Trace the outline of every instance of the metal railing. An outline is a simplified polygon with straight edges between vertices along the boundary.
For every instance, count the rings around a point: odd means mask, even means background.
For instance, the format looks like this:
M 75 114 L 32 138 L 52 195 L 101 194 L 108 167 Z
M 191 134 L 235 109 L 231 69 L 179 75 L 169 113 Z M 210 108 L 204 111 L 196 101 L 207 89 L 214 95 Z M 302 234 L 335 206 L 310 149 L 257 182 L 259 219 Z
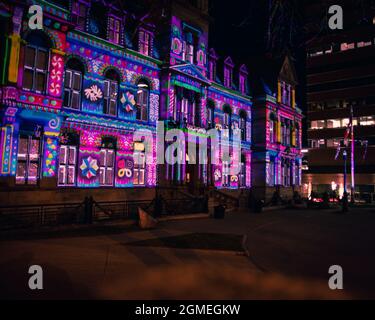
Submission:
M 4 206 L 0 206 L 0 229 L 23 227 L 31 227 L 49 225 L 54 225 L 78 223 L 82 223 L 84 220 L 84 203 L 62 203 L 60 204 L 32 205 Z
M 138 208 L 142 208 L 152 215 L 157 216 L 186 214 L 201 213 L 206 211 L 206 202 L 204 198 L 184 199 L 162 199 L 157 207 L 155 200 L 100 201 L 96 201 L 91 197 L 86 197 L 83 202 L 77 203 L 48 204 L 38 205 L 0 206 L 0 230 L 15 228 L 23 228 L 43 226 L 50 226 L 68 224 L 88 224 L 108 220 L 130 219 L 135 221 L 138 220 Z

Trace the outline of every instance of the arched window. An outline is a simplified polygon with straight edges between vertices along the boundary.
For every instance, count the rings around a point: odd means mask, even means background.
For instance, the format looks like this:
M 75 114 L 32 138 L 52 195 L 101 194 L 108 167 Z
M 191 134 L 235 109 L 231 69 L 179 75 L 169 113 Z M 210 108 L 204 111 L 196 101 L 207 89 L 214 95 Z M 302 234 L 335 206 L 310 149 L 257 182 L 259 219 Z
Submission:
M 239 124 L 239 128 L 241 131 L 241 138 L 244 142 L 246 139 L 246 135 L 247 117 L 247 113 L 243 110 L 241 110 L 239 114 L 240 118 Z
M 207 105 L 207 128 L 209 129 L 214 128 L 215 125 L 214 120 L 214 115 L 215 105 L 214 101 L 210 100 L 208 100 Z
M 104 85 L 104 96 L 103 94 L 104 100 L 103 113 L 106 114 L 115 116 L 117 113 L 118 90 L 118 88 L 120 80 L 120 76 L 115 70 L 111 69 L 106 72 L 105 76 Z
M 137 89 L 137 108 L 136 119 L 139 120 L 144 121 L 148 121 L 148 115 L 149 95 L 149 85 L 146 81 L 142 80 L 138 82 Z
M 77 59 L 71 58 L 73 59 L 69 59 L 66 65 L 65 77 L 64 86 L 64 104 L 63 102 L 64 107 L 75 109 L 80 109 L 81 97 L 82 86 L 82 82 L 84 70 L 82 63 Z
M 44 93 L 46 89 L 48 67 L 49 55 L 49 49 L 51 45 L 50 39 L 43 32 L 35 31 L 26 36 L 26 44 L 24 52 L 24 62 L 23 83 L 22 85 L 23 89 L 37 92 L 38 93 Z
M 103 137 L 100 152 L 100 164 L 99 162 L 100 167 L 99 182 L 101 186 L 113 186 L 114 168 L 115 160 L 116 140 L 111 137 Z
M 232 111 L 230 107 L 230 106 L 227 105 L 223 107 L 224 116 L 223 121 L 224 129 L 230 129 L 231 125 L 231 119 Z

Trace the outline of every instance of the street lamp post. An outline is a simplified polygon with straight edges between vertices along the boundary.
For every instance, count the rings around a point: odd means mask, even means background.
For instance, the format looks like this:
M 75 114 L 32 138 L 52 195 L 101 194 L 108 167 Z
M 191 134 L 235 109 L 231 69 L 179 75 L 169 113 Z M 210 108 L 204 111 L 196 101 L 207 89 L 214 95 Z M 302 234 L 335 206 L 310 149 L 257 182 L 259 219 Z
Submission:
M 345 149 L 343 153 L 344 165 L 344 192 L 343 197 L 342 210 L 343 212 L 347 212 L 348 210 L 348 202 L 347 185 L 347 152 Z

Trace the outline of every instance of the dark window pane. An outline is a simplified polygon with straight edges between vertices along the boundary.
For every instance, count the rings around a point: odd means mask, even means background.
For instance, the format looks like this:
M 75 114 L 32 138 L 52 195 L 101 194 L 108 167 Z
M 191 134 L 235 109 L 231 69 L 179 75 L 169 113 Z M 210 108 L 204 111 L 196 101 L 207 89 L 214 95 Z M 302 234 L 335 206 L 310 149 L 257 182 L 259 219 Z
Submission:
M 106 155 L 106 151 L 104 150 L 103 149 L 100 153 L 100 166 L 105 166 L 106 162 L 105 161 Z
M 27 69 L 24 70 L 23 81 L 23 88 L 31 90 L 33 86 L 33 71 L 28 69 Z
M 100 168 L 100 174 L 99 181 L 101 185 L 104 185 L 105 181 L 104 182 L 105 174 L 105 168 Z
M 71 107 L 75 109 L 79 109 L 80 107 L 80 93 L 78 92 L 72 92 L 72 100 Z
M 26 159 L 26 155 L 28 151 L 27 152 L 28 144 L 28 139 L 26 138 L 20 138 L 18 148 L 18 159 Z
M 71 165 L 75 164 L 76 160 L 76 148 L 74 147 L 70 147 L 69 150 L 69 158 L 68 160 L 70 165 L 71 163 Z
M 30 47 L 26 47 L 25 50 L 25 66 L 27 66 L 34 67 L 35 57 L 35 48 Z
M 109 95 L 109 81 L 105 81 L 104 84 L 104 96 L 108 97 Z
M 64 146 L 63 145 L 60 149 L 59 162 L 61 164 L 65 164 L 67 160 L 67 148 Z
M 71 88 L 71 72 L 72 71 L 68 70 L 65 73 L 65 79 L 64 86 L 67 88 Z
M 112 151 L 108 151 L 107 154 L 107 161 L 106 163 L 107 167 L 112 167 L 113 165 L 114 156 L 114 152 Z
M 110 93 L 112 98 L 117 96 L 117 83 L 113 82 L 111 82 L 111 86 L 110 91 L 111 89 Z
M 26 164 L 25 162 L 21 162 L 19 161 L 17 165 L 17 169 L 16 173 L 17 181 L 19 178 L 23 178 L 24 179 L 26 175 Z
M 75 182 L 75 168 L 72 166 L 71 165 L 68 169 L 68 184 L 74 184 Z
M 31 140 L 30 149 L 30 155 L 33 155 L 38 156 L 39 152 L 39 148 L 40 144 L 38 139 L 33 139 Z
M 81 88 L 81 74 L 76 72 L 75 72 L 73 76 L 73 84 L 72 88 L 75 90 L 79 91 Z
M 110 108 L 109 113 L 112 115 L 116 115 L 116 102 L 115 100 L 111 100 L 110 103 Z
M 70 107 L 70 97 L 71 91 L 69 90 L 64 90 L 64 106 L 69 107 Z
M 28 183 L 30 184 L 34 184 L 36 183 L 38 172 L 38 163 L 33 162 L 29 164 L 28 177 Z M 35 183 L 34 182 L 35 180 Z
M 36 76 L 36 85 L 35 89 L 38 91 L 43 92 L 44 90 L 46 81 L 46 77 L 44 73 L 40 73 L 38 72 Z
M 106 174 L 106 184 L 108 185 L 112 185 L 113 183 L 113 170 L 111 169 L 107 169 Z
M 59 169 L 58 178 L 58 184 L 61 185 L 65 184 L 65 170 L 66 170 L 65 166 L 61 166 Z
M 47 64 L 48 56 L 47 52 L 39 50 L 37 55 L 36 66 L 39 69 L 46 70 L 47 68 Z

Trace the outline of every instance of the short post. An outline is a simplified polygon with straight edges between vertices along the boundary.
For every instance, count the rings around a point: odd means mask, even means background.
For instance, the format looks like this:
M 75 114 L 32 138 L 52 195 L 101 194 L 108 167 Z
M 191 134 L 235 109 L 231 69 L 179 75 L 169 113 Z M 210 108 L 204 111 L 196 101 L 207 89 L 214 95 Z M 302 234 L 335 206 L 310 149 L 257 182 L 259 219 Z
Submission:
M 91 224 L 92 224 L 93 218 L 93 198 L 92 196 L 88 197 L 86 195 L 84 203 L 84 211 L 85 215 L 84 219 L 84 223 Z
M 348 201 L 347 184 L 347 152 L 345 149 L 343 153 L 344 165 L 344 190 L 343 197 L 342 202 L 343 200 L 342 207 L 342 212 L 348 212 Z

